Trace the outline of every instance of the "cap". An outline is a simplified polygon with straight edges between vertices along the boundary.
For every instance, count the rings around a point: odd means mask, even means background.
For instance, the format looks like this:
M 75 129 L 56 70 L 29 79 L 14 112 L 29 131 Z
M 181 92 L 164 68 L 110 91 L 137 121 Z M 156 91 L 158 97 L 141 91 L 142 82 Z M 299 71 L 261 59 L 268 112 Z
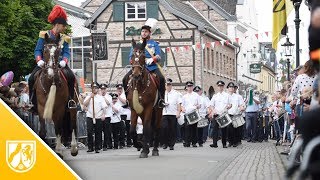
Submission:
M 172 79 L 168 78 L 166 81 L 166 84 L 172 84 L 173 80 L 172 82 Z
M 233 82 L 229 82 L 227 86 L 227 88 L 231 87 L 235 87 L 235 84 Z
M 123 87 L 123 85 L 121 84 L 117 84 L 116 87 L 118 89 L 122 89 Z
M 118 94 L 114 93 L 110 96 L 112 96 L 112 99 L 117 99 L 118 98 Z
M 97 82 L 93 82 L 91 85 L 91 87 L 94 87 L 99 88 L 100 86 Z
M 191 81 L 187 81 L 186 84 L 186 86 L 193 86 L 195 84 Z
M 101 90 L 102 89 L 106 89 L 108 87 L 107 84 L 103 83 L 101 84 L 100 85 Z
M 224 86 L 226 84 L 222 81 L 220 79 L 217 83 L 218 86 Z
M 195 86 L 193 90 L 194 92 L 198 92 L 203 89 L 199 86 Z
M 61 6 L 57 5 L 55 5 L 50 13 L 48 17 L 48 22 L 50 22 L 52 24 L 59 24 L 68 25 L 67 22 L 67 15 L 65 11 Z

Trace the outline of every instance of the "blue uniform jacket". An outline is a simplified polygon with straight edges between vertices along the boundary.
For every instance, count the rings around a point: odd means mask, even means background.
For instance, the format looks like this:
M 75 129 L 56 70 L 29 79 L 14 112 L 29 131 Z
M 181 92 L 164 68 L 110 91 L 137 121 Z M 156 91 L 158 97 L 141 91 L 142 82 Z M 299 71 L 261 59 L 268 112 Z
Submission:
M 146 46 L 151 50 L 152 53 L 153 51 L 153 56 L 159 55 L 157 56 L 160 58 L 157 58 L 157 62 L 158 62 L 162 59 L 160 59 L 161 55 L 161 50 L 158 43 L 155 41 L 151 39 L 149 39 Z M 146 68 L 150 71 L 152 71 L 158 68 L 157 64 L 154 62 L 151 64 L 146 66 Z M 145 53 L 146 59 L 151 58 L 152 58 L 152 57 L 148 51 L 149 50 L 145 49 Z M 130 60 L 132 55 L 133 49 L 132 47 L 129 54 L 129 62 Z
M 55 37 L 52 31 L 50 30 L 48 31 L 40 31 L 39 36 L 36 47 L 34 51 L 35 60 L 38 62 L 39 60 L 43 60 L 43 52 L 45 40 L 45 34 L 48 34 L 51 39 L 55 41 Z M 63 42 L 62 44 L 62 48 L 61 53 L 59 58 L 60 62 L 62 60 L 65 60 L 67 64 L 70 58 L 70 48 L 69 50 L 70 37 L 64 34 L 60 34 L 60 37 Z

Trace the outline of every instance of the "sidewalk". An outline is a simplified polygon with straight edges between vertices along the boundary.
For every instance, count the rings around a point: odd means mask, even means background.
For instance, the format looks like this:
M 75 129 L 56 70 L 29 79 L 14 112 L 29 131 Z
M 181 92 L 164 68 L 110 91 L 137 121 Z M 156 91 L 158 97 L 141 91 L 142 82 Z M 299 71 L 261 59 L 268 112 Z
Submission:
M 270 142 L 256 143 L 244 143 L 242 151 L 229 165 L 222 173 L 218 178 L 219 180 L 228 179 L 254 180 L 259 179 L 270 179 L 274 180 L 279 179 L 283 179 L 285 171 L 283 163 L 275 145 L 275 141 L 268 141 Z

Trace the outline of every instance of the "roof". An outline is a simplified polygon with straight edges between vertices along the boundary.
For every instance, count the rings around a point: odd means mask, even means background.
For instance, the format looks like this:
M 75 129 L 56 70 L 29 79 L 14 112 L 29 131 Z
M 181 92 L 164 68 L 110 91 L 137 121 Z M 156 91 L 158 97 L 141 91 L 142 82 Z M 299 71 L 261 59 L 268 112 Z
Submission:
M 66 11 L 68 15 L 73 14 L 71 15 L 76 16 L 80 18 L 87 19 L 91 17 L 92 15 L 92 13 L 88 11 L 87 11 L 84 9 L 83 8 L 74 6 L 67 3 L 62 2 L 58 0 L 53 0 L 55 4 L 57 4 L 63 7 Z
M 113 0 L 105 0 L 101 5 L 94 13 L 90 19 L 89 19 L 84 23 L 85 27 L 89 27 L 92 22 L 96 20 L 101 14 L 109 5 L 112 1 Z
M 237 1 L 235 0 L 203 0 L 204 4 L 205 3 L 211 8 L 218 13 L 224 18 L 227 20 L 233 21 L 236 20 L 236 15 L 235 17 L 236 12 L 236 8 L 237 2 L 233 3 L 228 3 L 228 1 Z

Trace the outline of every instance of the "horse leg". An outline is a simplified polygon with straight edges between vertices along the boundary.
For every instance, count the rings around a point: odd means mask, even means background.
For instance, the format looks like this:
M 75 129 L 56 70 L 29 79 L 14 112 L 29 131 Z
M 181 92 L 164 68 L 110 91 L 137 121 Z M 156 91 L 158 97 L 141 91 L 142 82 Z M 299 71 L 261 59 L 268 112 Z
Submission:
M 129 132 L 133 140 L 133 144 L 135 148 L 136 147 L 138 149 L 140 149 L 141 148 L 139 144 L 138 145 L 137 131 L 136 133 L 137 120 L 138 116 L 134 110 L 132 110 L 131 113 L 131 121 L 130 130 Z
M 62 156 L 63 151 L 62 153 L 62 148 L 61 135 L 59 134 L 57 134 L 56 140 L 56 144 L 55 151 L 58 156 L 62 159 L 63 159 L 63 154 Z
M 77 142 L 76 138 L 77 122 L 77 114 L 76 110 L 72 109 L 71 111 L 70 109 L 70 117 L 72 130 L 71 145 L 71 155 L 73 156 L 77 156 L 78 152 Z
M 46 133 L 45 120 L 43 118 L 39 117 L 40 125 L 39 137 L 47 144 L 49 143 L 46 141 Z
M 162 114 L 161 109 L 157 108 L 155 113 L 154 114 L 153 119 L 155 122 L 153 127 L 151 128 L 153 128 L 154 136 L 154 147 L 152 151 L 152 156 L 159 156 L 159 151 L 158 151 L 160 135 L 161 120 Z
M 147 158 L 150 151 L 149 150 L 149 145 L 151 137 L 152 132 L 151 131 L 151 123 L 152 113 L 152 109 L 149 108 L 148 110 L 145 110 L 145 113 L 143 121 L 143 149 L 140 155 L 140 158 Z

